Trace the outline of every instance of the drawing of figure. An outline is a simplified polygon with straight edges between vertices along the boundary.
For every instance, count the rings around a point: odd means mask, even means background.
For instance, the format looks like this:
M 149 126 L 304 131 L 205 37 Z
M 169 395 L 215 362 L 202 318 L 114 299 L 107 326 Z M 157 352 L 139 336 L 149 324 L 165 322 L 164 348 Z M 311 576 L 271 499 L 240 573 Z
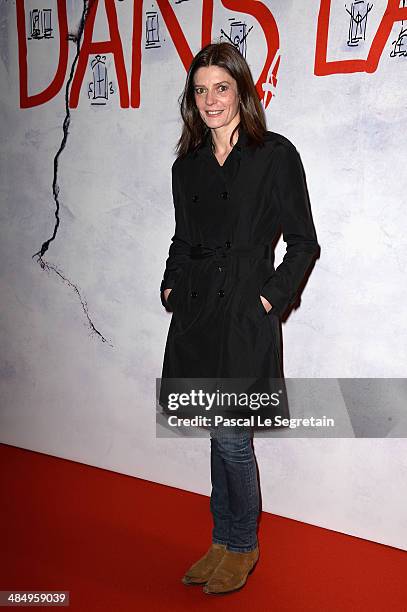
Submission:
M 104 60 L 106 59 L 105 56 L 96 55 L 95 59 L 91 62 L 93 74 L 93 100 L 99 99 L 108 100 L 108 82 L 107 71 Z
M 350 14 L 349 35 L 347 42 L 348 46 L 357 46 L 360 40 L 365 39 L 367 20 L 367 16 L 374 4 L 365 3 L 365 0 L 357 0 L 351 4 L 351 12 L 346 7 L 346 11 Z
M 390 57 L 401 56 L 407 56 L 407 43 L 406 39 L 407 33 L 407 28 L 404 27 L 404 20 L 402 20 L 401 25 L 401 30 L 396 40 L 392 42 L 393 48 L 390 54 Z M 401 8 L 405 8 L 405 4 L 406 0 L 404 0 Z
M 40 11 L 37 9 L 35 9 L 31 11 L 31 38 L 40 38 L 41 36 L 40 23 Z

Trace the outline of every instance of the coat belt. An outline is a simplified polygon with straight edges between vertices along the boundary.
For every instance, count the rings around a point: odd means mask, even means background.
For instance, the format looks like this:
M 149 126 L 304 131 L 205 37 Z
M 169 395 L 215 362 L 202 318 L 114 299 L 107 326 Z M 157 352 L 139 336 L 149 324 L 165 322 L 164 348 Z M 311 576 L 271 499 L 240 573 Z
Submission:
M 265 258 L 269 258 L 270 250 L 270 245 L 248 245 L 225 243 L 227 244 L 213 247 L 201 244 L 195 245 L 190 247 L 190 257 L 193 259 L 201 259 L 209 257 L 216 257 L 241 256 Z

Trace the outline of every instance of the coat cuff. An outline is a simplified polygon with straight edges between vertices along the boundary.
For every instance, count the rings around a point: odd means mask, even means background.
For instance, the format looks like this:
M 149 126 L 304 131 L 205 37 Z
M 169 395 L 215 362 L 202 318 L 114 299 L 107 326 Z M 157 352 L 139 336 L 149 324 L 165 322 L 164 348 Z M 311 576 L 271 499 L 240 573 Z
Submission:
M 163 305 L 167 312 L 172 312 L 172 309 L 171 309 L 169 304 L 165 299 L 163 290 L 160 290 L 160 296 L 162 305 Z
M 273 307 L 269 312 L 270 315 L 273 311 L 278 317 L 282 317 L 287 309 L 294 303 L 298 295 L 298 282 L 294 283 L 280 274 L 278 269 L 285 264 L 280 264 L 274 274 L 264 284 L 260 292 L 270 303 Z M 316 241 L 313 245 L 308 247 L 308 252 L 304 248 L 302 253 L 301 268 L 301 278 L 319 253 L 320 248 Z

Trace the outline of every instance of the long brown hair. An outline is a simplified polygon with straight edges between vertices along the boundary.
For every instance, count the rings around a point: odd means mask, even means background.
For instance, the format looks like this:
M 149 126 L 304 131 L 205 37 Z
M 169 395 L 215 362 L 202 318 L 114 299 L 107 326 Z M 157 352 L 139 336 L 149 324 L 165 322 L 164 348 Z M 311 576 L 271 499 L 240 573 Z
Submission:
M 231 135 L 230 143 L 232 147 L 234 133 L 240 126 L 247 132 L 249 145 L 262 145 L 267 127 L 263 108 L 260 102 L 249 66 L 239 51 L 233 44 L 226 42 L 218 42 L 209 44 L 202 48 L 193 59 L 188 71 L 184 89 L 179 99 L 180 110 L 184 125 L 180 138 L 175 148 L 176 157 L 183 156 L 199 147 L 203 142 L 210 129 L 202 119 L 195 103 L 194 86 L 194 74 L 200 68 L 215 65 L 224 69 L 235 79 L 240 97 L 240 123 L 236 126 Z

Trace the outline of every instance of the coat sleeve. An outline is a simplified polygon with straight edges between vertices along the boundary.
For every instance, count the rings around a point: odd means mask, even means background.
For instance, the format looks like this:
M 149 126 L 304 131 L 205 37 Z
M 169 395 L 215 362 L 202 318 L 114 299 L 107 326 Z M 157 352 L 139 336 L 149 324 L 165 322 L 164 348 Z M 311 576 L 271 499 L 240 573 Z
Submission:
M 175 232 L 171 240 L 163 276 L 160 287 L 160 293 L 161 301 L 166 310 L 171 312 L 170 304 L 166 302 L 164 296 L 164 289 L 169 288 L 174 288 L 177 281 L 182 271 L 184 265 L 189 259 L 190 245 L 187 239 L 187 234 L 181 200 L 180 193 L 180 189 L 177 159 L 172 166 L 171 175 L 172 173 L 172 193 L 175 217 Z
M 278 146 L 279 161 L 276 169 L 272 194 L 279 208 L 283 238 L 286 243 L 286 252 L 282 262 L 261 289 L 261 293 L 273 306 L 271 312 L 280 317 L 285 311 L 296 299 L 299 287 L 305 273 L 312 262 L 319 254 L 320 250 L 312 219 L 309 198 L 302 164 L 298 151 L 290 141 Z

